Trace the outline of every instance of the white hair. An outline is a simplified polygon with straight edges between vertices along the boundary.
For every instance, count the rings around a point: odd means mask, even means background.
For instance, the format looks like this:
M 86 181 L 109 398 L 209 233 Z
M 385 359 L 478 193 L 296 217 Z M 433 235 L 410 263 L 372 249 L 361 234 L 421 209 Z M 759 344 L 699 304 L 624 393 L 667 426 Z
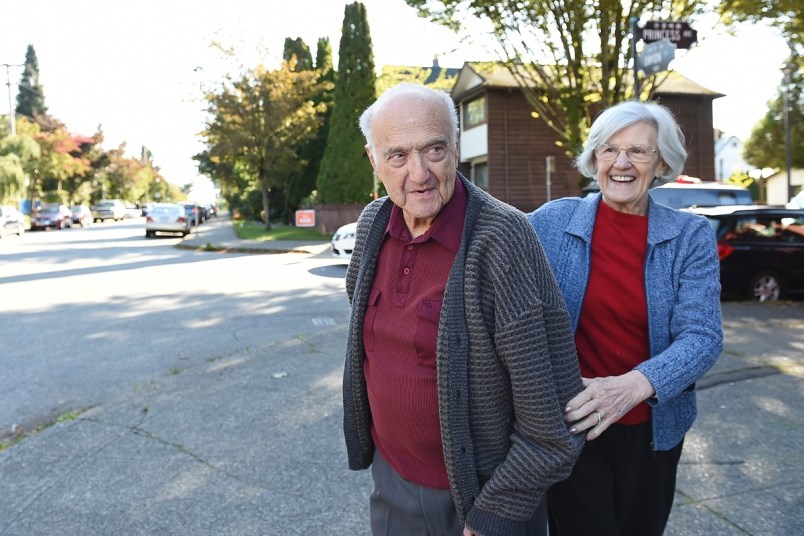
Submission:
M 603 111 L 593 123 L 582 152 L 576 159 L 576 166 L 583 175 L 589 178 L 595 178 L 597 173 L 594 150 L 599 144 L 607 143 L 609 139 L 625 128 L 639 122 L 645 122 L 655 127 L 657 134 L 657 151 L 666 168 L 653 180 L 652 187 L 673 180 L 682 173 L 688 155 L 684 145 L 684 135 L 669 109 L 656 103 L 646 103 L 632 100 L 619 103 Z
M 374 150 L 373 124 L 376 117 L 386 106 L 398 97 L 403 96 L 414 95 L 423 99 L 442 104 L 445 112 L 448 116 L 452 135 L 450 141 L 453 148 L 457 146 L 458 134 L 458 116 L 456 106 L 450 95 L 443 90 L 435 90 L 425 86 L 408 82 L 402 82 L 385 91 L 381 96 L 362 113 L 359 119 L 359 126 L 368 146 L 373 154 Z

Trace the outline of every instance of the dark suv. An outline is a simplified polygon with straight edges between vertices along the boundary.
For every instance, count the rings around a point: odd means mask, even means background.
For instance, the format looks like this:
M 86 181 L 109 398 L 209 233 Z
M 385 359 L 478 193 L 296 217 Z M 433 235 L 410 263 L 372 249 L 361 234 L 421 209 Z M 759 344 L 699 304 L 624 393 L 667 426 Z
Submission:
M 804 210 L 751 205 L 753 206 L 725 206 L 705 208 L 693 208 L 688 211 L 706 216 L 717 235 L 722 296 L 726 298 L 749 299 L 762 302 L 804 296 Z

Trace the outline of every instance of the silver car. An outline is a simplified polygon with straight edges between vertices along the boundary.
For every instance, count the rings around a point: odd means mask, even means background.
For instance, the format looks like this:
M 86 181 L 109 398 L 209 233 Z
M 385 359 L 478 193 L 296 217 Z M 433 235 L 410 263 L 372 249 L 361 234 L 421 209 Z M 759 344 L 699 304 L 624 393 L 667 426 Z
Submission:
M 171 233 L 178 233 L 185 237 L 191 230 L 191 223 L 182 205 L 169 203 L 155 203 L 152 207 L 145 219 L 145 234 L 146 238 L 151 238 L 155 236 L 157 232 Z

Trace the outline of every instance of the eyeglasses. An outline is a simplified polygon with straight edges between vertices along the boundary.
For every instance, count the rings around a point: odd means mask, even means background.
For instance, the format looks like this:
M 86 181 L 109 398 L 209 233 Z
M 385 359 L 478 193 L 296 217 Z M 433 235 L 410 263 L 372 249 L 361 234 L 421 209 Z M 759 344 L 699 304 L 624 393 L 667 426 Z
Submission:
M 621 151 L 625 151 L 627 158 L 633 163 L 646 163 L 652 160 L 657 150 L 638 145 L 627 147 L 621 147 L 611 144 L 601 144 L 594 149 L 594 153 L 597 159 L 601 161 L 610 162 L 616 160 Z

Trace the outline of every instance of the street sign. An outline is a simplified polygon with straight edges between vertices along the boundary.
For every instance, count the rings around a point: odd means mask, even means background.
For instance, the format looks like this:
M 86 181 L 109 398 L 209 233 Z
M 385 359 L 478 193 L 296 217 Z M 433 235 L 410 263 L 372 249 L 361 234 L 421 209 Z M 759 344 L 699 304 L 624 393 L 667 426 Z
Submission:
M 697 41 L 697 31 L 691 28 L 690 23 L 679 21 L 647 21 L 641 31 L 641 38 L 646 43 L 650 43 L 658 41 L 664 38 L 675 44 L 677 48 L 684 49 L 689 49 L 691 45 Z
M 646 45 L 637 59 L 637 68 L 642 71 L 648 76 L 667 69 L 670 63 L 674 58 L 676 46 L 666 38 Z

